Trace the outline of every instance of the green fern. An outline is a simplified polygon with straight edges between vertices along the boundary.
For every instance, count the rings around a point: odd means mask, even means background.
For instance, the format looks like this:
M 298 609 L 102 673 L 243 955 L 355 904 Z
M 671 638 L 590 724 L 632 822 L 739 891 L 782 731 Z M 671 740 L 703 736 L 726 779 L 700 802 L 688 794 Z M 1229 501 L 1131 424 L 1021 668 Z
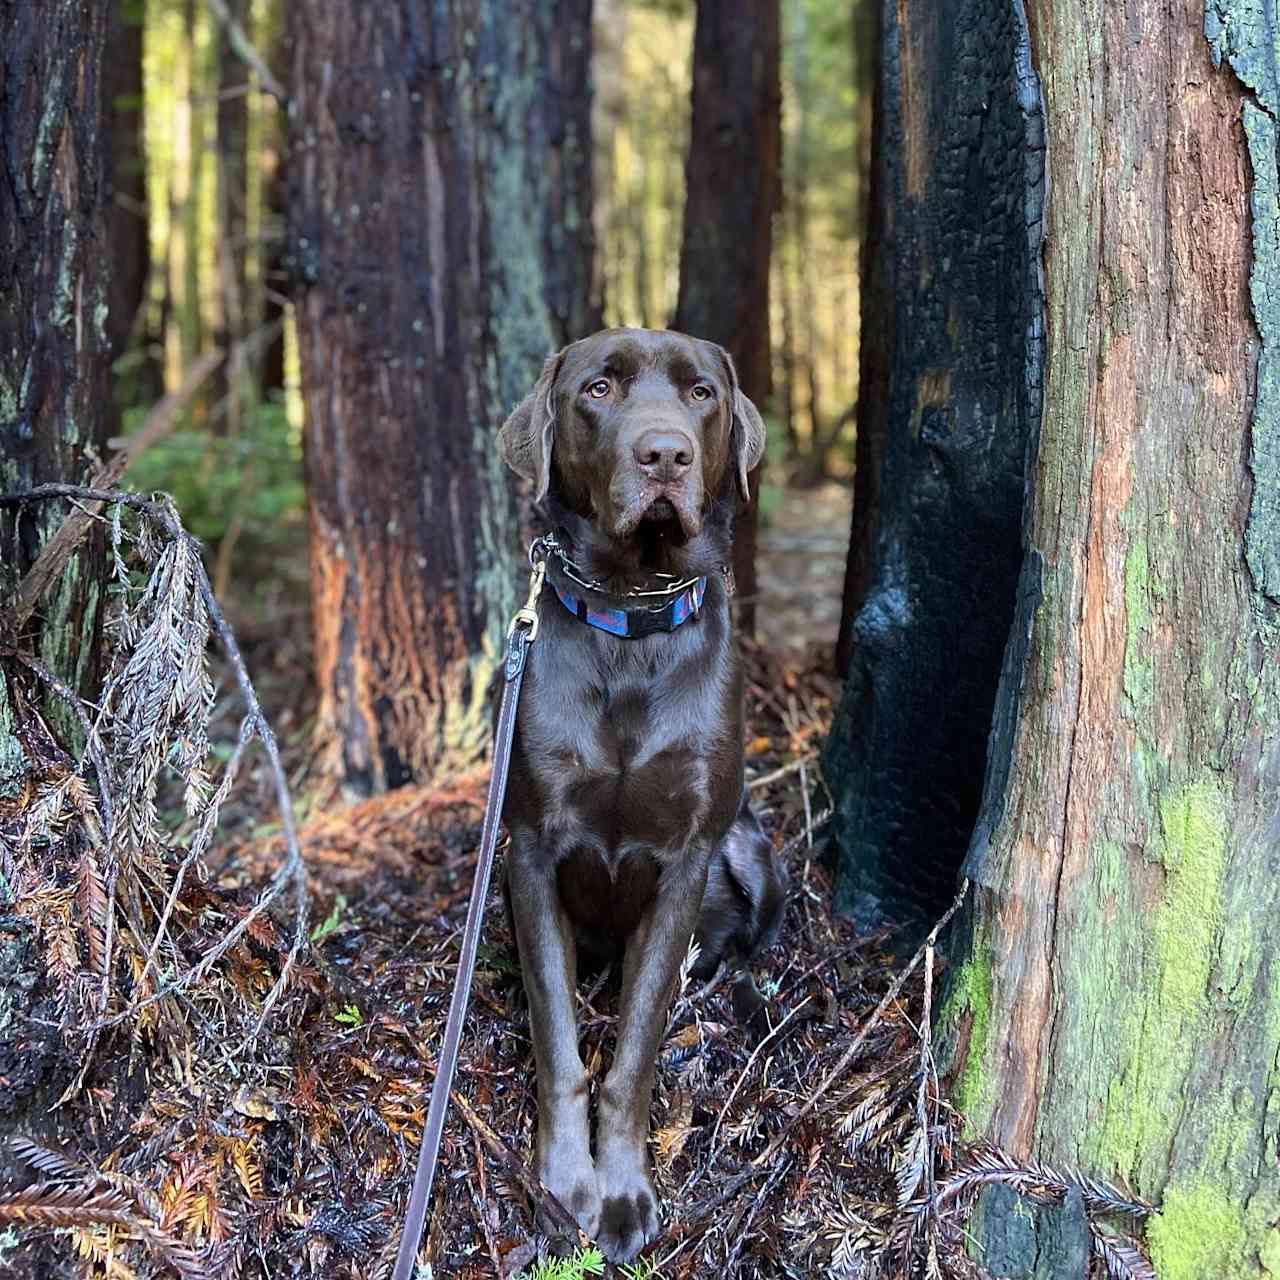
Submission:
M 630 1280 L 664 1280 L 663 1274 L 659 1271 L 657 1262 L 649 1259 L 640 1258 L 633 1264 L 621 1267 L 623 1275 Z
M 587 1277 L 602 1275 L 604 1268 L 604 1258 L 598 1250 L 591 1248 L 566 1258 L 547 1258 L 536 1263 L 531 1271 L 523 1272 L 519 1280 L 583 1280 Z

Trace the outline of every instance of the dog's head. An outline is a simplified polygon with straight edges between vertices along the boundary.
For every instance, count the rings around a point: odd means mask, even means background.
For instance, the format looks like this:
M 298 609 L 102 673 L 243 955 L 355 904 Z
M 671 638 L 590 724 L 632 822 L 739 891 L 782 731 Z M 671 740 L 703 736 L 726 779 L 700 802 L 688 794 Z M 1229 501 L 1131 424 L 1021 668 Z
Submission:
M 563 505 L 596 523 L 611 538 L 626 540 L 646 521 L 677 522 L 686 539 L 698 534 L 711 503 L 734 482 L 745 500 L 749 473 L 764 453 L 765 429 L 758 410 L 740 391 L 732 359 L 720 346 L 679 333 L 613 328 L 574 343 L 548 359 L 534 389 L 513 411 L 500 432 L 500 448 L 507 465 L 532 482 L 536 502 L 552 493 Z

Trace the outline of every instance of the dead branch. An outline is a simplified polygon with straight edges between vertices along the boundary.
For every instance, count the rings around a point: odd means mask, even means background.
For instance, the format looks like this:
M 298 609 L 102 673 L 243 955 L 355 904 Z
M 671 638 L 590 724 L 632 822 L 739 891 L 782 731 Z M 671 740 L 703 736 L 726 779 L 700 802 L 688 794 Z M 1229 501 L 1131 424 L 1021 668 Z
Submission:
M 39 556 L 18 585 L 8 621 L 15 635 L 25 626 L 37 603 L 52 584 L 58 580 L 71 556 L 80 545 L 104 503 L 96 500 L 86 507 L 74 509 L 42 549 Z M 166 433 L 172 426 L 178 413 L 199 387 L 225 359 L 225 353 L 215 350 L 204 355 L 191 366 L 179 387 L 164 397 L 152 408 L 142 426 L 90 481 L 92 489 L 109 489 L 122 479 L 128 468 L 145 447 Z
M 765 1150 L 751 1162 L 754 1168 L 760 1168 L 768 1165 L 799 1122 L 812 1112 L 817 1103 L 844 1073 L 857 1056 L 870 1033 L 880 1021 L 924 956 L 936 943 L 937 938 L 959 909 L 968 893 L 969 882 L 966 878 L 950 907 L 934 926 L 927 938 L 908 964 L 896 977 L 876 1008 L 837 1062 L 798 1111 L 791 1118 Z
M 529 1173 L 524 1163 L 478 1115 L 463 1096 L 456 1090 L 451 1090 L 450 1097 L 464 1119 L 509 1175 L 520 1187 L 536 1208 L 542 1210 L 547 1218 L 556 1222 L 569 1239 L 580 1242 L 581 1233 L 573 1216 L 550 1191 Z
M 250 1040 L 256 1038 L 288 982 L 290 974 L 307 941 L 307 900 L 306 875 L 297 839 L 289 790 L 274 734 L 262 708 L 235 637 L 221 609 L 203 565 L 200 542 L 185 530 L 170 504 L 125 491 L 51 483 L 25 492 L 0 495 L 0 508 L 60 498 L 127 507 L 144 515 L 190 553 L 196 586 L 246 705 L 246 722 L 263 745 L 272 776 L 286 850 L 285 859 L 249 910 L 197 963 L 119 1013 L 77 1029 L 91 1034 L 135 1017 L 150 1006 L 199 980 L 249 931 L 288 884 L 294 888 L 295 936 L 279 975 L 265 1001 Z

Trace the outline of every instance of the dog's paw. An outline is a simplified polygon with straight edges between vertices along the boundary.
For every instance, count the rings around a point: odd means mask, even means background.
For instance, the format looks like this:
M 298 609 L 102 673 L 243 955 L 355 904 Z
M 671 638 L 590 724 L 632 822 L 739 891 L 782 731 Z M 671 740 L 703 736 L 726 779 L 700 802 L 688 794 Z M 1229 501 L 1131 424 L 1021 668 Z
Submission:
M 656 1196 L 649 1176 L 643 1166 L 628 1160 L 619 1167 L 597 1167 L 597 1177 L 602 1203 L 599 1231 L 595 1238 L 606 1258 L 612 1263 L 627 1263 L 634 1259 L 640 1250 L 657 1238 L 660 1228 Z
M 602 1204 L 594 1165 L 588 1153 L 555 1155 L 539 1162 L 538 1174 L 542 1183 L 574 1217 L 580 1228 L 589 1238 L 594 1239 L 600 1229 Z M 563 1234 L 563 1223 L 539 1213 L 538 1230 L 553 1237 Z

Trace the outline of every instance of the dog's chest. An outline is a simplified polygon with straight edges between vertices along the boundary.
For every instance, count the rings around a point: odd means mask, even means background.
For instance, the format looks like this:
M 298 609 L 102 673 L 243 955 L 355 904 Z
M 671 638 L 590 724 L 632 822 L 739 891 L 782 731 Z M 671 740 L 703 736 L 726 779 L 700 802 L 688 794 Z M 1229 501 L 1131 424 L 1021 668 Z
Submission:
M 721 822 L 719 800 L 734 762 L 726 748 L 724 701 L 711 678 L 689 678 L 688 671 L 664 678 L 647 671 L 602 671 L 587 662 L 537 672 L 527 707 L 522 707 L 521 730 L 523 753 L 541 799 L 539 821 L 542 837 L 563 856 L 575 851 L 592 851 L 614 866 L 629 855 L 678 850 L 719 834 L 706 829 Z
M 569 838 L 589 832 L 603 852 L 619 857 L 634 848 L 661 849 L 680 846 L 695 838 L 706 809 L 711 779 L 706 738 L 691 724 L 687 705 L 675 705 L 657 690 L 630 683 L 609 687 L 585 686 L 578 707 L 553 758 L 547 790 L 555 798 L 550 808 Z

